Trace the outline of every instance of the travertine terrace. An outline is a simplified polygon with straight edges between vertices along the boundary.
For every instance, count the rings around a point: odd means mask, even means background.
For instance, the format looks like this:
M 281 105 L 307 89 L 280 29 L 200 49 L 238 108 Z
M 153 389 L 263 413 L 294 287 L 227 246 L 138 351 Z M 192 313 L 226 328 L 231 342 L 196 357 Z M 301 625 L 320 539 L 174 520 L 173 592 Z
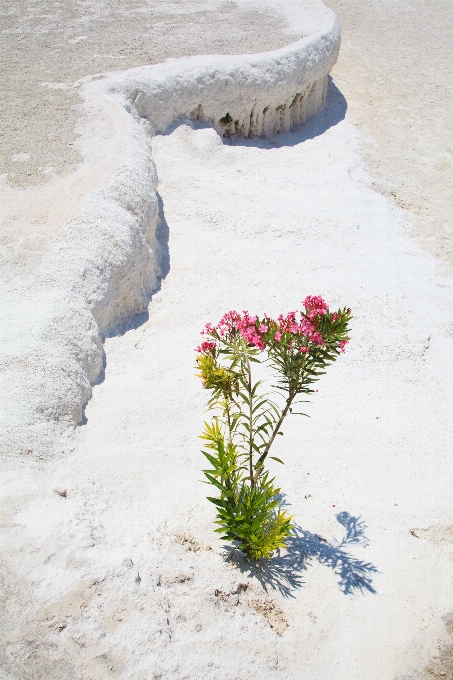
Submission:
M 3 328 L 2 399 L 2 581 L 6 595 L 2 622 L 1 675 L 8 680 L 48 679 L 275 680 L 422 680 L 435 676 L 453 679 L 451 638 L 452 586 L 452 282 L 447 273 L 451 249 L 448 243 L 448 97 L 430 97 L 446 69 L 447 28 L 450 6 L 442 0 L 433 12 L 424 0 L 401 6 L 385 2 L 331 2 L 342 23 L 342 49 L 338 18 L 318 0 L 131 2 L 19 2 L 5 7 L 6 85 L 2 104 L 5 121 L 2 197 Z M 321 382 L 304 418 L 288 425 L 279 444 L 285 464 L 274 469 L 299 528 L 289 546 L 268 565 L 249 565 L 216 538 L 201 476 L 198 435 L 202 426 L 204 395 L 192 373 L 200 328 L 232 308 L 275 314 L 295 309 L 306 294 L 323 294 L 331 306 L 349 305 L 355 313 L 350 347 Z M 405 69 L 391 67 L 399 44 Z M 414 38 L 419 24 L 424 44 Z

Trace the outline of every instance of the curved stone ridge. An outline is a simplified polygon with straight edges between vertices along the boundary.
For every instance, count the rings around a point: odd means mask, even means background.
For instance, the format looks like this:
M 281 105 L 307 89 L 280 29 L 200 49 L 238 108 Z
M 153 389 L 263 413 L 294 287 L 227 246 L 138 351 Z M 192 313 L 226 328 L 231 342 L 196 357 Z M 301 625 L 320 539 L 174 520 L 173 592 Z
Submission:
M 340 40 L 340 30 L 335 15 L 315 0 L 319 30 L 285 48 L 269 53 L 251 55 L 185 58 L 115 74 L 104 80 L 85 83 L 83 89 L 92 129 L 85 142 L 87 172 L 98 157 L 114 152 L 114 167 L 81 205 L 77 217 L 64 228 L 32 286 L 22 292 L 12 306 L 14 317 L 5 338 L 6 359 L 3 364 L 4 379 L 11 388 L 4 395 L 3 415 L 6 421 L 6 444 L 9 451 L 51 453 L 63 440 L 55 436 L 83 420 L 83 408 L 91 395 L 91 385 L 98 379 L 103 367 L 102 339 L 115 325 L 146 309 L 151 295 L 158 287 L 160 275 L 160 250 L 155 231 L 159 223 L 156 189 L 157 180 L 149 142 L 153 134 L 166 131 L 177 119 L 186 118 L 208 122 L 223 136 L 234 134 L 250 136 L 286 131 L 307 119 L 324 105 L 328 75 L 337 58 Z
M 183 117 L 210 123 L 221 136 L 235 134 L 246 137 L 259 136 L 286 131 L 302 123 L 324 105 L 327 85 L 327 76 L 337 59 L 340 40 L 340 28 L 332 12 L 326 12 L 321 30 L 285 48 L 266 54 L 219 57 L 196 57 L 166 62 L 160 65 L 133 69 L 96 87 L 99 92 L 116 95 L 130 113 L 150 121 L 155 132 L 163 132 L 177 119 Z

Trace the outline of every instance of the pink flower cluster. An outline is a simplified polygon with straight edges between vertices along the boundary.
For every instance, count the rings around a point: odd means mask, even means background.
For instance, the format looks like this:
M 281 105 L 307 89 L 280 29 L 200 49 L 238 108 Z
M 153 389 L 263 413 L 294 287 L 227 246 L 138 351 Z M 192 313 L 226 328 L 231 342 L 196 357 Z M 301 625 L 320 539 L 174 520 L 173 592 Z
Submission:
M 224 337 L 232 332 L 232 330 L 236 329 L 237 325 L 241 319 L 241 317 L 239 313 L 235 311 L 230 311 L 225 314 L 217 325 L 214 329 L 210 324 L 207 324 L 201 334 L 209 334 L 215 329 L 220 337 Z
M 195 351 L 198 353 L 201 353 L 211 351 L 215 349 L 217 344 L 213 341 L 204 341 L 197 347 Z
M 268 331 L 268 327 L 265 323 L 260 323 L 256 316 L 251 317 L 247 311 L 243 311 L 242 315 L 235 311 L 228 311 L 222 318 L 216 327 L 213 328 L 211 324 L 207 324 L 201 334 L 211 334 L 214 330 L 222 338 L 228 335 L 234 335 L 237 331 L 248 343 L 257 347 L 261 350 L 265 349 L 265 344 L 262 337 Z
M 303 302 L 305 312 L 290 312 L 285 315 L 280 315 L 275 321 L 265 315 L 263 320 L 251 315 L 246 311 L 241 314 L 234 310 L 227 312 L 216 326 L 207 323 L 201 334 L 217 338 L 233 337 L 238 333 L 250 344 L 261 350 L 265 350 L 266 344 L 280 343 L 284 334 L 289 334 L 294 337 L 289 339 L 290 346 L 304 354 L 310 351 L 309 343 L 321 346 L 326 343 L 318 329 L 320 317 L 326 315 L 329 311 L 327 304 L 321 296 L 307 296 Z M 205 341 L 195 351 L 200 352 L 212 351 L 216 346 L 215 341 Z M 348 340 L 339 343 L 342 353 Z M 337 313 L 332 315 L 332 320 L 338 319 L 341 315 Z
M 249 316 L 248 312 L 244 312 L 242 317 L 236 324 L 236 328 L 244 339 L 250 344 L 255 346 L 261 350 L 265 350 L 265 343 L 263 340 L 262 336 L 267 332 L 268 328 L 265 324 L 260 324 L 257 328 L 257 318 Z
M 303 304 L 306 310 L 306 314 L 310 319 L 314 319 L 318 316 L 324 315 L 329 311 L 326 303 L 321 296 L 307 296 L 303 302 Z
M 280 330 L 278 339 L 276 336 L 276 340 L 280 341 L 282 332 L 303 336 L 308 340 L 316 344 L 321 345 L 325 344 L 324 340 L 320 334 L 316 329 L 316 315 L 311 321 L 302 316 L 298 323 L 296 319 L 296 312 L 290 312 L 285 316 L 281 314 L 278 318 L 278 325 Z

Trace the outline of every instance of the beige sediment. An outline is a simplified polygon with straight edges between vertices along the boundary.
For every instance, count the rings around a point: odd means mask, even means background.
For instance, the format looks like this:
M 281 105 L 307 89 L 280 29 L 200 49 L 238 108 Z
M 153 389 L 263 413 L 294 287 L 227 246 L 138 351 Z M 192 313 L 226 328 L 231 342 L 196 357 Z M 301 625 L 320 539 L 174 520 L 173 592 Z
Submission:
M 200 54 L 237 54 L 270 51 L 293 42 L 295 37 L 282 16 L 267 10 L 240 7 L 236 2 L 217 0 L 188 0 L 170 3 L 153 0 L 145 4 L 140 0 L 86 3 L 19 0 L 12 5 L 5 5 L 2 14 L 2 94 L 0 101 L 2 132 L 0 139 L 1 211 L 0 261 L 3 281 L 9 283 L 18 276 L 29 279 L 37 269 L 59 230 L 75 215 L 77 208 L 86 197 L 113 169 L 118 150 L 105 147 L 103 157 L 91 161 L 88 173 L 80 148 L 80 138 L 90 125 L 113 126 L 115 119 L 97 111 L 89 123 L 84 115 L 84 129 L 77 125 L 81 118 L 83 101 L 79 94 L 82 80 L 91 74 L 100 74 L 163 62 L 167 59 Z M 112 131 L 112 139 L 118 144 L 118 136 Z
M 2 96 L 0 100 L 0 111 L 3 127 L 0 173 L 8 173 L 8 181 L 12 186 L 23 188 L 46 183 L 53 174 L 69 174 L 83 159 L 74 144 L 77 138 L 76 127 L 82 101 L 73 83 L 87 75 L 122 70 L 162 62 L 167 59 L 200 54 L 237 54 L 270 51 L 287 45 L 295 40 L 283 18 L 268 10 L 239 7 L 236 2 L 217 0 L 186 0 L 182 2 L 167 2 L 134 0 L 87 3 L 19 0 L 5 6 L 2 15 Z
M 391 0 L 327 0 L 326 4 L 338 15 L 342 29 L 342 43 L 339 60 L 331 75 L 347 100 L 348 112 L 353 122 L 365 135 L 362 152 L 373 180 L 373 188 L 390 197 L 411 213 L 421 244 L 445 263 L 448 271 L 453 272 L 453 119 L 453 3 L 449 0 L 398 2 Z

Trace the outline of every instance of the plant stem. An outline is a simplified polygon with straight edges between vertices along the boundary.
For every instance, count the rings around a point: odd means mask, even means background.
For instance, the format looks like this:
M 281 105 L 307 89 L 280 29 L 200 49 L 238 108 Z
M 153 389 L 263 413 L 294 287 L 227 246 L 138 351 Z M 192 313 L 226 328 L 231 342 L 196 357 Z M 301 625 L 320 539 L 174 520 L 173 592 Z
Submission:
M 293 400 L 296 395 L 296 392 L 289 394 L 287 399 L 286 404 L 277 423 L 269 440 L 262 455 L 261 465 L 262 463 L 263 465 L 271 446 L 280 429 L 281 426 L 290 408 L 291 404 Z
M 286 404 L 277 423 L 269 440 L 266 446 L 263 455 L 262 462 L 263 464 L 269 452 L 271 446 L 274 440 L 277 435 L 294 399 L 298 392 L 301 384 L 303 381 L 304 370 L 306 361 L 304 361 L 300 367 L 298 371 L 296 382 L 296 388 L 289 391 L 289 395 L 286 401 Z
M 228 443 L 231 444 L 232 442 L 232 433 L 231 422 L 230 407 L 229 400 L 227 400 L 226 409 L 227 418 L 228 432 Z
M 253 489 L 255 485 L 254 477 L 253 472 L 253 410 L 252 387 L 252 380 L 250 363 L 248 358 L 249 357 L 245 356 L 248 375 L 248 385 L 249 407 L 249 469 L 251 488 Z

